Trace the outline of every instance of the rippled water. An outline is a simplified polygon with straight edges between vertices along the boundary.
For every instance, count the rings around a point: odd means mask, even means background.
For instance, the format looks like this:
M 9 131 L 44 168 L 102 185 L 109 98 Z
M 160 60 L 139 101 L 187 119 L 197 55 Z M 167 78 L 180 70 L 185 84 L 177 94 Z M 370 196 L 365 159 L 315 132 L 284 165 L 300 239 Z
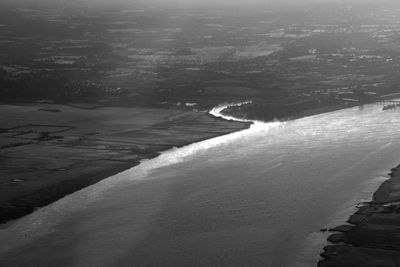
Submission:
M 269 266 L 313 266 L 318 259 L 318 255 L 324 244 L 326 236 L 319 229 L 343 223 L 358 202 L 368 199 L 385 178 L 388 170 L 400 161 L 400 133 L 398 129 L 400 117 L 398 112 L 383 112 L 379 106 L 370 105 L 362 108 L 353 108 L 287 122 L 255 123 L 250 129 L 219 137 L 165 152 L 158 158 L 146 161 L 142 164 L 67 197 L 20 220 L 6 229 L 0 230 L 0 266 Z

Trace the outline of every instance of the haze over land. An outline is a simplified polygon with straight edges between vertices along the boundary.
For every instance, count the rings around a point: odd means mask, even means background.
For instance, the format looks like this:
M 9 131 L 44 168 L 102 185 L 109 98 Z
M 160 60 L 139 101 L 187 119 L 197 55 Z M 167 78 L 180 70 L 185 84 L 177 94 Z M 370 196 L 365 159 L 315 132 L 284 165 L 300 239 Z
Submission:
M 209 109 L 222 102 L 254 100 L 254 104 L 248 106 L 242 115 L 268 120 L 276 117 L 283 118 L 311 109 L 345 105 L 355 101 L 368 102 L 375 96 L 397 92 L 398 74 L 394 71 L 399 62 L 398 26 L 399 10 L 394 1 L 353 1 L 329 1 L 310 4 L 303 1 L 240 2 L 236 1 L 111 1 L 35 1 L 21 0 L 1 3 L 0 36 L 0 96 L 9 101 L 27 101 L 48 100 L 60 103 L 77 102 L 88 102 L 99 105 L 147 106 L 169 108 L 174 107 L 193 110 Z M 295 3 L 300 3 L 301 7 L 295 7 Z M 261 3 L 269 6 L 260 8 Z
M 136 165 L 139 170 L 144 167 L 145 185 L 136 180 L 136 169 L 118 177 L 132 186 L 132 191 L 108 192 L 109 198 L 80 217 L 72 211 L 66 215 L 57 201 L 53 206 L 61 222 L 65 214 L 71 229 L 57 226 L 51 216 L 46 216 L 62 238 L 48 238 L 73 249 L 51 247 L 66 261 L 75 259 L 76 243 L 96 250 L 78 249 L 84 266 L 99 265 L 83 263 L 90 259 L 105 265 L 96 249 L 108 250 L 101 256 L 113 260 L 122 260 L 104 244 L 113 244 L 107 239 L 97 239 L 104 234 L 109 235 L 130 261 L 134 251 L 144 261 L 175 262 L 181 255 L 181 263 L 193 262 L 193 257 L 199 256 L 196 245 L 202 244 L 210 257 L 198 257 L 213 262 L 237 257 L 244 262 L 274 262 L 263 266 L 280 266 L 291 247 L 292 255 L 297 254 L 302 242 L 320 228 L 330 212 L 324 204 L 339 209 L 352 197 L 376 168 L 392 164 L 398 147 L 397 114 L 391 112 L 398 106 L 395 101 L 385 112 L 380 106 L 370 105 L 290 122 L 258 123 L 248 130 L 250 120 L 266 121 L 287 120 L 371 103 L 398 96 L 400 89 L 400 1 L 293 0 L 249 1 L 225 0 L 0 0 L 0 223 L 16 219 L 91 185 L 96 189 L 97 182 Z M 25 222 L 0 231 L 0 236 L 8 236 L 19 245 L 30 239 L 19 229 L 30 228 L 29 218 L 42 220 L 45 213 L 33 213 Z M 26 249 L 29 257 L 6 256 L 17 266 L 26 265 L 30 258 L 40 261 L 47 261 L 48 247 L 33 242 L 34 249 Z M 217 105 L 227 116 L 242 118 L 241 122 L 228 121 L 208 114 Z M 126 233 L 133 234 L 144 231 L 144 239 L 126 238 Z M 40 229 L 31 233 L 47 232 L 40 223 L 32 223 Z M 73 194 L 65 201 L 82 204 Z M 181 170 L 174 165 L 177 158 L 182 159 Z M 332 195 L 328 193 L 338 185 L 342 188 Z M 166 171 L 160 170 L 154 162 L 162 163 Z M 322 245 L 311 253 L 315 257 Z M 115 182 L 112 177 L 101 183 Z M 280 206 L 275 203 L 280 196 L 282 201 Z M 290 211 L 293 203 L 300 206 Z M 15 238 L 14 229 L 22 240 Z M 131 250 L 132 242 L 139 245 Z M 276 210 L 282 217 L 273 216 Z M 269 246 L 270 254 L 263 252 Z
M 223 7 L 243 7 L 249 9 L 256 9 L 261 6 L 266 7 L 279 7 L 296 8 L 297 6 L 316 5 L 362 5 L 375 4 L 383 6 L 389 4 L 398 3 L 394 0 L 384 0 L 380 1 L 374 0 L 263 0 L 249 0 L 245 1 L 233 0 L 204 0 L 200 1 L 194 0 L 116 0 L 112 1 L 100 0 L 3 0 L 4 4 L 7 2 L 17 4 L 42 5 L 42 4 L 53 5 L 67 5 L 82 4 L 84 3 L 94 5 L 105 5 L 112 6 L 125 5 L 125 6 L 141 4 L 151 6 L 155 4 L 169 6 L 167 5 L 177 6 L 208 7 L 218 6 Z

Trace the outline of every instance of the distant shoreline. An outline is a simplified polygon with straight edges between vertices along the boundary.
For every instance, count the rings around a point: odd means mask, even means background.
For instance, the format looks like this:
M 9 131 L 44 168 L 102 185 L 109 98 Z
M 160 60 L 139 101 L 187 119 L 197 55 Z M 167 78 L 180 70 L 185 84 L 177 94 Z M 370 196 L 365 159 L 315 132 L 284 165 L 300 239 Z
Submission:
M 384 95 L 377 99 L 372 100 L 367 102 L 347 102 L 340 104 L 328 106 L 324 106 L 316 108 L 308 109 L 302 111 L 296 115 L 291 115 L 286 117 L 276 118 L 275 120 L 282 121 L 288 121 L 316 115 L 332 112 L 344 109 L 356 107 L 361 107 L 365 105 L 371 105 L 376 104 L 380 101 L 391 100 L 396 100 L 400 98 L 400 93 L 395 93 L 397 94 Z M 232 114 L 228 111 L 223 112 L 228 115 L 233 116 L 236 114 Z M 274 120 L 268 120 L 264 122 L 270 122 Z M 247 119 L 248 118 L 242 118 Z

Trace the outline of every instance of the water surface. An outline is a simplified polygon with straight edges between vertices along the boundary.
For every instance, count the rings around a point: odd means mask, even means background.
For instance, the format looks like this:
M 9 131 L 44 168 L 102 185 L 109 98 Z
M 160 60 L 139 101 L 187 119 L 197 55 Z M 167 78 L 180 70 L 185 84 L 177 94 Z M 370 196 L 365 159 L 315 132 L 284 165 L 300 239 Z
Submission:
M 362 108 L 358 107 L 286 122 L 256 123 L 249 129 L 168 151 L 133 168 L 73 194 L 18 221 L 9 227 L 0 231 L 0 266 L 272 266 L 314 266 L 326 237 L 319 229 L 343 223 L 358 202 L 369 199 L 379 185 L 386 177 L 387 171 L 399 162 L 400 134 L 397 128 L 400 124 L 400 115 L 396 112 L 383 112 L 379 106 L 370 105 Z

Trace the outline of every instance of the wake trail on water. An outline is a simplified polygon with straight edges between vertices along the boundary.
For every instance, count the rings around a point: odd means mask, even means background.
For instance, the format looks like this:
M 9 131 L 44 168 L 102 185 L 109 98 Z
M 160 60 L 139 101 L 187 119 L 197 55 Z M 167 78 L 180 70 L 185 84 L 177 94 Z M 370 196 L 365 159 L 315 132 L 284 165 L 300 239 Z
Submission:
M 222 112 L 229 107 L 238 106 L 250 103 L 251 102 L 243 102 L 241 103 L 235 103 L 223 104 L 212 109 L 209 113 L 214 116 L 229 120 L 244 122 L 252 122 L 250 128 L 195 143 L 179 148 L 174 148 L 161 153 L 158 157 L 151 159 L 142 161 L 139 165 L 110 177 L 65 197 L 22 218 L 4 229 L 0 229 L 0 255 L 12 249 L 32 242 L 42 236 L 52 232 L 67 214 L 83 210 L 87 208 L 93 203 L 101 200 L 106 191 L 118 186 L 122 186 L 150 178 L 153 171 L 157 169 L 176 164 L 181 163 L 198 153 L 217 146 L 235 142 L 235 140 L 241 139 L 253 134 L 266 133 L 272 128 L 281 124 L 278 122 L 267 123 L 258 121 L 246 120 L 224 115 Z M 270 162 L 275 164 L 279 157 Z

